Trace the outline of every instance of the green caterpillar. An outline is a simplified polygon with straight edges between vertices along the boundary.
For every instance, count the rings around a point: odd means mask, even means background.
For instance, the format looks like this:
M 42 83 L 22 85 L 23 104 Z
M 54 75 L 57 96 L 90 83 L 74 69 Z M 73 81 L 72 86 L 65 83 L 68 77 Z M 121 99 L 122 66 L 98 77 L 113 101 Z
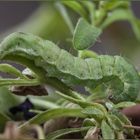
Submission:
M 19 33 L 14 33 L 10 35 L 2 41 L 0 48 L 0 58 L 1 60 L 14 58 L 14 60 L 23 63 L 23 59 L 27 60 L 31 60 L 36 67 L 43 68 L 46 72 L 46 76 L 53 77 L 57 78 L 63 82 L 68 85 L 81 85 L 93 89 L 104 82 L 114 81 L 112 86 L 116 86 L 117 88 L 111 91 L 112 99 L 117 102 L 120 101 L 134 101 L 137 97 L 140 90 L 140 79 L 138 74 L 134 67 L 125 60 L 120 56 L 116 56 L 100 55 L 95 58 L 82 59 L 78 57 L 75 57 L 66 51 L 58 47 L 50 41 L 46 41 L 36 36 L 29 34 L 22 33 L 18 32 Z M 26 66 L 26 61 L 24 63 Z

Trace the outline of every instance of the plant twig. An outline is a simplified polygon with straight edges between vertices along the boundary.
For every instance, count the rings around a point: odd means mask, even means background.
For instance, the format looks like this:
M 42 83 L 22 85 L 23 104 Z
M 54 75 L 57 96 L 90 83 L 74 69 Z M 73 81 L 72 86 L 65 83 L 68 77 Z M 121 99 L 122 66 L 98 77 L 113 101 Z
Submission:
M 123 125 L 124 128 L 128 128 L 133 129 L 140 130 L 140 126 L 127 125 Z

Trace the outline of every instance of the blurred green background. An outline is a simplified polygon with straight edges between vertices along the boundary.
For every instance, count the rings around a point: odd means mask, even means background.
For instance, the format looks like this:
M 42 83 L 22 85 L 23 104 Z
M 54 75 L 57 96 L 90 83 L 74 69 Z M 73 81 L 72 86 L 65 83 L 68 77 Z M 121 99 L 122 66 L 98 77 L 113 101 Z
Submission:
M 44 38 L 45 39 L 51 40 L 53 41 L 63 48 L 68 49 L 66 50 L 71 51 L 70 46 L 71 45 L 69 40 L 71 39 L 71 34 L 63 18 L 58 10 L 58 7 L 52 2 L 48 1 L 44 2 L 34 1 L 0 1 L 0 39 L 1 41 L 4 37 L 10 33 L 18 31 L 30 32 L 40 36 Z M 139 56 L 140 52 L 140 44 L 136 38 L 129 23 L 126 21 L 120 21 L 112 24 L 107 28 L 105 29 L 103 33 L 100 37 L 97 42 L 92 48 L 94 51 L 99 53 L 100 54 L 104 54 L 119 55 L 123 56 L 136 66 L 136 68 L 140 70 Z M 140 1 L 132 1 L 132 8 L 135 14 L 139 19 L 140 17 Z M 68 9 L 70 13 L 72 21 L 75 25 L 78 19 L 78 15 L 69 9 Z

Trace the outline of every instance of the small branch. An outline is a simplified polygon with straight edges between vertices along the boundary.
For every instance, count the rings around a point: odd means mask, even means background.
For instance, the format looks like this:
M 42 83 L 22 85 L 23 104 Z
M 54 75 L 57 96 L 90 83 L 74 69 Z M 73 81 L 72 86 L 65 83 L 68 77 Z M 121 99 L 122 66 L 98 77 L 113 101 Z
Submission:
M 42 83 L 36 79 L 29 80 L 21 79 L 0 79 L 0 86 L 14 85 L 28 86 L 34 86 L 39 85 Z
M 10 60 L 18 62 L 26 66 L 34 72 L 37 76 L 38 81 L 39 83 L 30 83 L 30 85 L 39 85 L 45 83 L 43 84 L 47 84 L 55 88 L 61 92 L 66 94 L 72 97 L 80 100 L 85 101 L 85 98 L 81 95 L 77 93 L 72 91 L 69 87 L 62 82 L 56 78 L 51 78 L 46 76 L 47 73 L 46 72 L 43 68 L 39 67 L 37 67 L 32 59 L 31 60 L 25 57 L 20 56 L 16 55 L 9 55 L 5 57 L 4 60 Z M 12 84 L 10 83 L 5 83 L 8 84 Z M 33 80 L 31 81 L 33 82 Z M 14 82 L 13 84 L 15 84 Z
M 124 128 L 128 128 L 133 129 L 140 130 L 140 126 L 127 125 L 123 125 Z

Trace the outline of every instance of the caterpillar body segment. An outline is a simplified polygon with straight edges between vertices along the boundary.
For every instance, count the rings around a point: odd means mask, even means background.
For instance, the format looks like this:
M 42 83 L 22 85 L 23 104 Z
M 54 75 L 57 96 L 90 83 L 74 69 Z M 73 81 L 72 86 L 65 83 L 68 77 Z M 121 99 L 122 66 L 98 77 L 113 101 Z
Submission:
M 129 64 L 124 58 L 120 56 L 116 56 L 100 55 L 94 58 L 82 59 L 78 57 L 75 57 L 66 51 L 57 47 L 53 42 L 43 40 L 40 38 L 30 34 L 20 33 L 14 33 L 5 38 L 1 44 L 0 49 L 0 59 L 4 59 L 8 56 L 18 56 L 18 58 L 23 57 L 27 59 L 32 60 L 35 66 L 43 68 L 46 72 L 46 76 L 58 78 L 60 80 L 69 85 L 81 85 L 90 88 L 94 88 L 103 83 L 108 82 L 113 80 L 114 84 L 110 85 L 115 88 L 111 92 L 112 98 L 115 102 L 124 101 L 134 101 L 137 97 L 139 93 L 140 89 L 140 79 L 138 74 L 133 65 Z M 21 60 L 16 60 L 19 61 Z

